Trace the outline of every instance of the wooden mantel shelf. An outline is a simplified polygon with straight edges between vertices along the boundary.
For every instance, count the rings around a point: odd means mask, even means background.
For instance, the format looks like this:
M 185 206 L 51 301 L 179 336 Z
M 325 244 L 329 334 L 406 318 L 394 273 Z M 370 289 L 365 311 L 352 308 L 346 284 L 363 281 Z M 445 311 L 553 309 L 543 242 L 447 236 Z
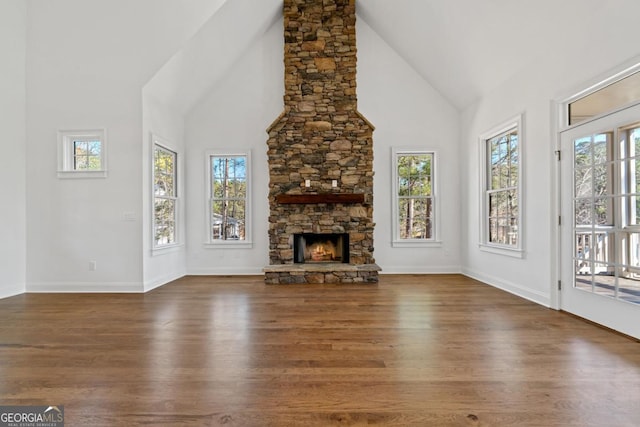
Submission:
M 364 203 L 365 198 L 363 193 L 327 193 L 323 194 L 282 194 L 276 195 L 276 201 L 281 204 L 308 204 L 331 203 L 340 203 L 347 204 Z

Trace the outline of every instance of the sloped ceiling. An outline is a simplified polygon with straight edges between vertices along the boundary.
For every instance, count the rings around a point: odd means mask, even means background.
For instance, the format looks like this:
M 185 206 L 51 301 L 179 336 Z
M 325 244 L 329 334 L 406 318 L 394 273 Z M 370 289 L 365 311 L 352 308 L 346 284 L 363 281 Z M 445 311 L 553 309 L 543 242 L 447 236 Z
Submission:
M 597 22 L 599 11 L 604 7 L 624 7 L 632 3 L 624 0 L 395 0 L 361 0 L 357 3 L 359 15 L 427 81 L 460 110 L 464 108 L 508 79 L 521 69 L 532 64 L 549 49 L 569 49 L 586 32 L 602 28 L 602 23 Z
M 523 68 L 533 64 L 550 49 L 568 49 L 584 35 L 603 26 L 597 19 L 602 8 L 630 7 L 636 0 L 357 0 L 358 19 L 362 19 L 421 76 L 457 108 L 463 109 L 507 80 Z M 224 4 L 183 49 L 172 58 L 149 83 L 146 88 L 157 98 L 171 105 L 184 114 L 226 73 L 249 46 L 280 18 L 282 13 L 282 0 L 226 0 Z
M 231 69 L 233 65 L 254 42 L 272 25 L 282 16 L 282 0 L 225 0 L 224 3 L 187 44 L 168 61 L 144 87 L 144 92 L 180 113 L 184 115 Z

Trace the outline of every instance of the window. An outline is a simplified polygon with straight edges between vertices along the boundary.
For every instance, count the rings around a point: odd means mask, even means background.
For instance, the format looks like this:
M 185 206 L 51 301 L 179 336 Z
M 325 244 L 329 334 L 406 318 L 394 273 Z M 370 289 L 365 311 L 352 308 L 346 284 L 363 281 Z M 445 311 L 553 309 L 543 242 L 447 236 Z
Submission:
M 208 174 L 208 242 L 215 245 L 226 244 L 238 247 L 245 245 L 250 245 L 249 222 L 249 193 L 250 156 L 248 152 L 228 154 L 209 153 L 207 162 Z
M 519 116 L 481 137 L 482 163 L 482 206 L 481 247 L 490 251 L 519 256 L 522 246 L 522 224 L 521 181 L 522 169 L 521 158 L 522 140 L 521 136 L 523 119 Z
M 159 248 L 177 244 L 177 209 L 178 205 L 177 182 L 177 153 L 168 149 L 161 145 L 155 142 L 153 150 L 153 174 L 154 196 L 153 204 L 154 208 L 153 225 L 154 247 Z
M 571 101 L 567 102 L 567 111 L 568 125 L 570 126 L 578 124 L 618 109 L 623 106 L 640 101 L 640 72 L 637 71 L 638 64 L 629 71 L 625 71 L 599 84 L 594 88 L 587 90 L 587 94 L 580 94 Z M 634 74 L 627 74 L 632 71 Z
M 435 211 L 435 184 L 434 180 L 435 158 L 435 152 L 410 150 L 393 150 L 393 186 L 394 190 L 393 209 L 393 247 L 408 245 L 432 244 L 436 242 Z
M 107 176 L 106 161 L 106 133 L 104 129 L 98 129 L 94 130 L 60 130 L 58 133 L 58 177 L 63 178 L 103 178 Z
M 640 122 L 623 127 L 581 137 L 573 141 L 573 172 L 574 245 L 576 277 L 575 284 L 577 288 L 639 304 L 640 277 Z

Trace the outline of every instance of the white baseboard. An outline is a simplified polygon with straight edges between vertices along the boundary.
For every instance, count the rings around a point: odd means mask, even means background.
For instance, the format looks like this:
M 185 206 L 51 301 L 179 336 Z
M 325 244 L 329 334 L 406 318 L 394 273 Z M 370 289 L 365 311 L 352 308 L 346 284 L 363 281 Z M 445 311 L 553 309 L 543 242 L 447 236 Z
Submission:
M 456 265 L 448 266 L 391 266 L 378 264 L 381 268 L 380 275 L 389 274 L 460 274 L 462 270 L 460 266 Z
M 142 283 L 130 282 L 104 282 L 100 283 L 92 282 L 40 282 L 38 283 L 27 283 L 26 290 L 27 293 L 144 293 L 144 287 Z
M 25 285 L 23 284 L 12 284 L 10 285 L 6 285 L 1 288 L 0 289 L 0 299 L 7 298 L 25 293 Z
M 466 268 L 462 268 L 462 274 L 464 275 L 489 285 L 515 295 L 546 307 L 551 307 L 550 302 L 550 296 L 542 292 L 529 289 L 515 283 L 503 280 L 499 278 L 476 271 Z
M 146 280 L 144 283 L 144 292 L 148 292 L 185 276 L 186 275 L 183 271 L 179 273 L 176 273 L 155 278 L 151 280 Z
M 186 275 L 200 276 L 213 275 L 211 276 L 234 275 L 242 276 L 253 275 L 262 275 L 264 274 L 262 270 L 264 266 L 259 267 L 220 267 L 212 268 L 190 269 L 188 270 Z

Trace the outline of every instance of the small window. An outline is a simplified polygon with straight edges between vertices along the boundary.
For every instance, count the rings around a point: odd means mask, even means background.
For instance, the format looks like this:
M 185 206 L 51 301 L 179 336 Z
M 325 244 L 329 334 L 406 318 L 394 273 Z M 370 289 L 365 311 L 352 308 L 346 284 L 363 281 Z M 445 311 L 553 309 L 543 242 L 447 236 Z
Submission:
M 208 172 L 208 191 L 209 195 L 208 206 L 208 242 L 215 245 L 226 244 L 238 247 L 250 245 L 249 221 L 250 205 L 250 183 L 249 179 L 250 171 L 250 156 L 248 152 L 242 153 L 226 154 L 209 153 L 207 162 Z
M 502 250 L 519 252 L 522 247 L 522 230 L 521 176 L 522 172 L 521 157 L 522 142 L 521 137 L 522 120 L 520 116 L 495 130 L 481 137 L 483 184 L 481 242 L 481 246 L 498 251 Z
M 104 129 L 99 129 L 95 130 L 62 130 L 58 132 L 58 177 L 63 178 L 103 178 L 107 176 L 106 161 L 106 133 Z
M 177 244 L 177 213 L 178 203 L 177 180 L 177 153 L 163 146 L 154 143 L 153 162 L 154 208 L 153 222 L 154 238 L 154 248 L 160 248 Z
M 568 126 L 572 126 L 592 119 L 615 110 L 626 105 L 640 102 L 640 72 L 636 72 L 623 78 L 613 78 L 597 85 L 595 89 L 584 95 L 579 96 L 575 99 L 567 103 Z
M 435 153 L 427 151 L 403 150 L 393 150 L 393 186 L 394 190 L 393 209 L 393 246 L 428 244 L 436 241 L 436 222 L 435 208 L 436 204 L 435 185 Z

